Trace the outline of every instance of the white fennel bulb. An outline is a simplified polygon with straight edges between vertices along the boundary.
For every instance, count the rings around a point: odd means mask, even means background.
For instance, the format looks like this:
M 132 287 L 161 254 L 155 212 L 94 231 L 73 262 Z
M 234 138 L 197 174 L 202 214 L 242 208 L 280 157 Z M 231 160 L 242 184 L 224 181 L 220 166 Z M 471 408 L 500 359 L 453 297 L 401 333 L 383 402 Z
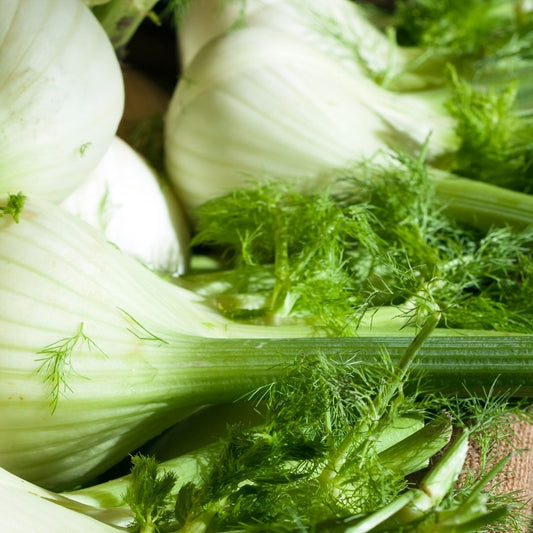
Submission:
M 251 16 L 257 11 L 261 11 L 272 4 L 276 4 L 277 0 L 240 1 L 200 0 L 195 0 L 188 5 L 184 13 L 178 11 L 177 23 L 178 27 L 178 51 L 182 70 L 186 70 L 198 52 L 213 39 L 234 28 L 249 24 Z
M 0 468 L 0 512 L 2 517 L 0 521 L 2 533 L 56 533 L 61 530 L 70 533 L 110 533 L 124 530 L 115 528 L 91 517 L 68 507 L 83 507 L 65 497 L 43 489 L 12 474 L 4 469 Z
M 367 70 L 380 77 L 399 71 L 403 68 L 410 55 L 408 49 L 403 49 L 401 53 L 388 37 L 369 21 L 362 7 L 348 0 L 256 0 L 246 0 L 244 3 L 238 0 L 195 0 L 187 9 L 184 16 L 179 18 L 178 47 L 182 66 L 186 69 L 198 52 L 211 40 L 229 31 L 244 27 L 267 27 L 295 37 L 336 58 L 347 68 L 355 72 Z
M 119 64 L 108 38 L 90 11 L 81 0 L 0 0 L 0 132 L 0 196 L 21 191 L 55 201 L 61 201 L 76 187 L 97 164 L 113 140 L 123 109 L 123 84 Z
M 365 76 L 355 75 L 335 59 L 285 33 L 261 26 L 235 30 L 211 41 L 197 54 L 177 86 L 168 110 L 165 127 L 165 149 L 167 170 L 185 207 L 191 212 L 200 203 L 244 184 L 249 176 L 271 175 L 292 180 L 300 179 L 303 187 L 312 188 L 323 185 L 329 180 L 322 175 L 332 169 L 392 149 L 417 150 L 430 138 L 428 153 L 431 158 L 447 153 L 455 139 L 453 120 L 444 112 L 440 94 L 436 92 L 424 96 L 389 92 Z
M 165 281 L 105 240 L 97 230 L 52 203 L 27 199 L 17 224 L 9 215 L 0 219 L 0 424 L 0 466 L 23 478 L 53 490 L 72 488 L 93 478 L 196 408 L 209 403 L 230 401 L 268 381 L 280 371 L 276 364 L 298 353 L 298 346 L 289 343 L 284 351 L 278 338 L 271 348 L 265 337 L 295 337 L 310 333 L 307 327 L 246 326 L 225 319 L 202 303 L 200 296 Z
M 185 217 L 169 185 L 163 181 L 146 161 L 124 141 L 116 137 L 105 155 L 96 168 L 90 175 L 62 204 L 66 209 L 102 231 L 106 238 L 126 253 L 134 257 L 151 269 L 163 274 L 175 276 L 183 274 L 187 269 L 189 258 L 189 233 Z

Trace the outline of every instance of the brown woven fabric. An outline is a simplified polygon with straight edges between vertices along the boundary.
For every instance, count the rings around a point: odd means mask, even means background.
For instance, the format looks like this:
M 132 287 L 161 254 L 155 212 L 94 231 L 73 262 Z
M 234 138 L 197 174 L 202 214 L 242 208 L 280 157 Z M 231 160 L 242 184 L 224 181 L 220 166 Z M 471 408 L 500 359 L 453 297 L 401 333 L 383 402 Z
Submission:
M 533 533 L 533 425 L 526 421 L 518 421 L 513 425 L 514 435 L 510 442 L 503 441 L 498 444 L 495 461 L 512 453 L 512 457 L 495 480 L 499 491 L 506 493 L 515 492 L 526 504 L 526 509 L 530 518 L 530 526 L 524 529 L 524 533 Z M 474 443 L 470 450 L 465 463 L 465 471 L 472 471 L 479 467 L 480 458 L 478 449 Z

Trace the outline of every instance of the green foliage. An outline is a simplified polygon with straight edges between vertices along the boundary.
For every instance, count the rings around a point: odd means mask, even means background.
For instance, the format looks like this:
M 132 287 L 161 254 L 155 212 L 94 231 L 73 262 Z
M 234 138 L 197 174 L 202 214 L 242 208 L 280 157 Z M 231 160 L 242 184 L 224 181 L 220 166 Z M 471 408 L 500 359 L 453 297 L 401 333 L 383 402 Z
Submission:
M 299 318 L 328 328 L 337 335 L 357 332 L 361 319 L 383 306 L 396 306 L 415 324 L 436 306 L 442 310 L 442 325 L 461 328 L 531 332 L 532 314 L 531 248 L 533 233 L 530 229 L 519 231 L 505 227 L 490 229 L 486 234 L 458 224 L 445 215 L 436 197 L 422 160 L 399 156 L 394 163 L 379 165 L 370 161 L 336 173 L 335 192 L 303 193 L 288 184 L 272 180 L 234 191 L 204 204 L 198 211 L 198 231 L 193 243 L 222 248 L 225 254 L 221 274 L 185 277 L 182 281 L 197 289 L 209 285 L 208 295 L 218 308 L 235 318 L 249 318 L 269 323 L 288 318 Z M 262 297 L 262 306 L 251 297 Z M 246 308 L 252 300 L 256 307 Z
M 416 410 L 410 398 L 379 414 L 380 427 L 369 428 L 369 412 L 375 417 L 373 400 L 393 372 L 385 357 L 383 367 L 378 366 L 370 373 L 364 372 L 354 360 L 342 362 L 319 356 L 315 358 L 300 358 L 288 367 L 286 376 L 276 383 L 257 391 L 255 398 L 266 406 L 265 423 L 249 430 L 238 426 L 231 428 L 220 453 L 210 464 L 202 481 L 193 486 L 189 483 L 178 492 L 175 509 L 182 527 L 209 516 L 209 531 L 224 531 L 239 527 L 254 531 L 291 531 L 299 521 L 303 526 L 346 509 L 368 510 L 383 503 L 405 487 L 403 472 L 392 472 L 380 463 L 378 453 L 374 446 L 385 427 L 398 417 Z M 328 461 L 340 448 L 347 450 L 345 466 L 331 485 L 323 485 L 319 478 Z M 339 489 L 344 493 L 343 504 L 337 498 Z
M 455 483 L 463 464 L 468 438 L 484 442 L 508 438 L 513 416 L 523 413 L 523 405 L 512 407 L 508 396 L 497 397 L 489 390 L 485 396 L 446 399 L 437 395 L 421 394 L 419 378 L 392 365 L 384 352 L 373 367 L 362 368 L 356 357 L 332 358 L 321 355 L 299 358 L 287 367 L 283 378 L 259 390 L 252 397 L 265 411 L 264 423 L 252 428 L 235 425 L 230 427 L 218 450 L 203 467 L 200 477 L 168 495 L 173 483 L 156 481 L 154 489 L 134 490 L 146 504 L 137 501 L 137 508 L 145 510 L 140 514 L 167 518 L 155 531 L 248 531 L 301 532 L 392 531 L 446 531 L 479 532 L 488 524 L 514 527 L 518 530 L 520 508 L 510 495 L 495 496 L 489 489 L 489 483 L 505 463 L 490 463 L 492 447 L 480 446 L 482 456 L 481 469 L 456 488 Z M 406 464 L 414 465 L 415 471 L 425 467 L 439 452 L 442 458 L 430 467 L 418 483 L 406 481 Z M 407 417 L 419 417 L 426 425 L 406 435 L 397 423 Z M 151 470 L 135 472 L 145 480 L 132 482 L 142 487 L 160 479 L 150 461 Z M 427 331 L 408 348 L 414 352 L 406 358 L 411 360 L 436 323 L 431 322 Z M 447 451 L 441 451 L 450 439 L 452 423 L 462 434 Z M 156 501 L 162 506 L 157 512 L 152 502 Z M 394 513 L 386 512 L 392 505 Z
M 131 481 L 125 496 L 126 503 L 130 506 L 135 518 L 131 528 L 134 533 L 159 533 L 163 531 L 168 531 L 167 527 L 172 518 L 173 513 L 165 507 L 172 498 L 171 491 L 176 481 L 175 475 L 171 472 L 160 474 L 158 470 L 158 465 L 154 458 L 140 456 L 132 456 L 132 462 Z
M 467 65 L 471 73 L 475 73 L 475 67 L 495 68 L 495 62 L 500 64 L 498 68 L 510 70 L 512 66 L 516 67 L 518 61 L 530 61 L 532 57 L 531 52 L 533 20 L 525 2 L 513 0 L 399 0 L 395 3 L 396 9 L 394 22 L 401 44 L 418 46 L 457 64 Z
M 224 197 L 207 203 L 198 210 L 199 219 L 198 232 L 192 244 L 215 245 L 224 247 L 228 263 L 235 271 L 231 281 L 233 291 L 240 293 L 256 292 L 267 295 L 267 307 L 264 311 L 265 315 L 307 314 L 308 310 L 335 321 L 335 314 L 329 312 L 329 300 L 339 306 L 344 300 L 346 312 L 350 304 L 350 296 L 346 289 L 350 283 L 350 275 L 344 268 L 343 244 L 358 234 L 368 235 L 365 227 L 370 216 L 365 207 L 342 210 L 328 194 L 302 195 L 288 184 L 281 182 L 267 182 L 252 188 L 236 190 Z M 313 293 L 308 291 L 312 285 Z
M 73 371 L 72 354 L 78 354 L 84 347 L 89 351 L 94 349 L 105 356 L 105 354 L 92 339 L 85 334 L 84 329 L 84 323 L 81 322 L 75 334 L 70 337 L 66 337 L 50 344 L 36 353 L 39 357 L 35 360 L 40 363 L 37 372 L 44 375 L 45 382 L 49 384 L 51 389 L 50 393 L 52 413 L 56 410 L 59 400 L 61 394 L 72 390 L 68 383 L 68 379 Z
M 15 222 L 19 223 L 19 217 L 24 205 L 26 198 L 20 191 L 18 194 L 13 195 L 9 195 L 5 206 L 0 206 L 0 218 L 1 218 L 7 215 L 11 216 Z
M 530 228 L 521 232 L 514 232 L 508 228 L 499 228 L 491 231 L 470 248 L 471 253 L 464 252 L 459 262 L 448 262 L 441 275 L 450 282 L 436 289 L 441 299 L 450 302 L 445 313 L 448 325 L 452 327 L 475 328 L 490 330 L 529 332 L 532 309 L 532 289 L 531 245 L 533 237 L 533 229 Z
M 526 1 L 517 0 L 398 0 L 394 14 L 388 21 L 395 29 L 400 45 L 417 47 L 416 59 L 407 68 L 425 76 L 430 85 L 435 84 L 451 92 L 449 111 L 457 121 L 457 132 L 460 144 L 452 170 L 461 175 L 528 193 L 531 192 L 533 146 L 532 141 L 533 125 L 531 117 L 533 86 L 533 12 Z M 452 71 L 451 82 L 445 73 Z
M 450 113 L 457 119 L 457 134 L 461 141 L 456 156 L 454 171 L 461 175 L 530 194 L 533 190 L 533 122 L 529 116 L 521 117 L 515 108 L 516 94 L 516 84 L 508 85 L 504 90 L 484 89 L 476 89 L 470 84 L 460 79 L 454 70 L 450 69 L 454 92 L 449 104 Z

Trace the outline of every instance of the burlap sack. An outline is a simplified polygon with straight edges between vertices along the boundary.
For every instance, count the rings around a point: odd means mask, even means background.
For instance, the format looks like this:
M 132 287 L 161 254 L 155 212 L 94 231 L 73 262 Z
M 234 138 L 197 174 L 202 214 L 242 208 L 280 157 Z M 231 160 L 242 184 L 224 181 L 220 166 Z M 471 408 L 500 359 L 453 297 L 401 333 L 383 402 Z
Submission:
M 513 425 L 514 435 L 510 442 L 503 441 L 498 443 L 494 460 L 504 457 L 511 453 L 511 458 L 502 471 L 495 480 L 498 490 L 505 493 L 516 492 L 518 497 L 525 502 L 524 512 L 529 515 L 529 526 L 525 526 L 524 533 L 533 533 L 533 425 L 526 421 L 518 421 Z M 479 451 L 474 444 L 470 449 L 465 465 L 465 471 L 475 470 L 479 465 Z

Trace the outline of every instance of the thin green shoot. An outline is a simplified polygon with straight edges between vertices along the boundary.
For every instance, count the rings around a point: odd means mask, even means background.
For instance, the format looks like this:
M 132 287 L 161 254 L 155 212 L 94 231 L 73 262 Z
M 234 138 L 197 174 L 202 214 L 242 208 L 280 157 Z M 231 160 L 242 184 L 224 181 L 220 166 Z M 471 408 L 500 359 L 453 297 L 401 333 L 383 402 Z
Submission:
M 79 351 L 84 345 L 90 351 L 95 349 L 107 358 L 105 353 L 84 331 L 84 323 L 81 322 L 75 334 L 70 337 L 66 337 L 59 340 L 48 345 L 37 353 L 39 357 L 35 360 L 41 363 L 36 372 L 44 375 L 44 380 L 50 387 L 50 398 L 52 415 L 58 407 L 59 400 L 61 395 L 67 392 L 73 392 L 68 382 L 70 374 L 74 371 L 73 363 L 71 357 L 74 350 Z
M 79 148 L 79 152 L 81 156 L 84 156 L 88 149 L 91 147 L 92 143 L 93 142 L 84 142 Z
M 127 319 L 133 326 L 126 329 L 131 333 L 140 340 L 157 342 L 163 344 L 168 344 L 168 342 L 159 336 L 150 331 L 137 320 L 133 316 L 123 309 L 119 307 L 119 310 Z
M 390 378 L 377 390 L 373 399 L 369 403 L 367 421 L 368 427 L 362 432 L 360 425 L 354 426 L 334 452 L 319 477 L 320 483 L 324 486 L 334 490 L 335 479 L 355 447 L 360 447 L 361 433 L 369 433 L 377 435 L 386 415 L 390 415 L 391 406 L 403 399 L 403 385 L 406 381 L 406 377 L 415 358 L 418 354 L 422 346 L 437 326 L 440 318 L 438 312 L 428 317 L 421 330 L 403 353 Z

